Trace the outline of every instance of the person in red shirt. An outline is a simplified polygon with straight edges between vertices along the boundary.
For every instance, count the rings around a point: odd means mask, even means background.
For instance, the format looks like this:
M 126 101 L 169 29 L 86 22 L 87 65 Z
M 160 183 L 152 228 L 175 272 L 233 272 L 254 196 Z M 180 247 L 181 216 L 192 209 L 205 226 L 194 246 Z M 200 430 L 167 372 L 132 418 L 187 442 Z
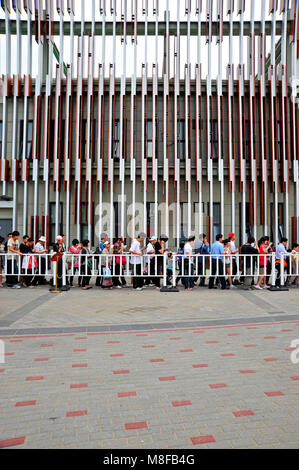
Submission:
M 266 240 L 267 239 L 263 238 L 261 240 L 261 244 L 259 248 L 259 260 L 260 276 L 258 282 L 255 286 L 256 289 L 269 288 L 269 287 L 266 283 L 266 275 L 267 259 L 267 255 L 271 246 L 266 244 Z M 264 284 L 263 286 L 262 288 L 262 284 Z

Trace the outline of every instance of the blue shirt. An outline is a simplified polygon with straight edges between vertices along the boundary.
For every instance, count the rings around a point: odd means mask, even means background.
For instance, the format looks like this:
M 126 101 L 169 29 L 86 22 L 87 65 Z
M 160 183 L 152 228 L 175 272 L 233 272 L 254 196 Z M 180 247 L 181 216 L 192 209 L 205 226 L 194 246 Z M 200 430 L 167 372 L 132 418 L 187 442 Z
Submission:
M 221 255 L 224 253 L 224 248 L 223 244 L 218 241 L 214 242 L 212 245 L 211 251 L 212 255 L 216 255 L 211 257 L 214 259 L 222 259 L 222 256 L 218 256 Z
M 276 250 L 275 256 L 277 260 L 280 260 L 281 258 L 281 254 L 287 254 L 287 251 L 285 247 L 281 242 L 277 247 Z M 285 259 L 286 259 L 286 256 L 282 257 Z

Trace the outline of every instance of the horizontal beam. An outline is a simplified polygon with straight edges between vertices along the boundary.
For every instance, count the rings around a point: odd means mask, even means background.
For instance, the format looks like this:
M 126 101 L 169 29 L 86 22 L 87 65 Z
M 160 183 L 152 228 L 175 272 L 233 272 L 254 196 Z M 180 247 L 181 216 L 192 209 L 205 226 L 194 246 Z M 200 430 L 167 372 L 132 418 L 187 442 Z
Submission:
M 180 21 L 180 32 L 182 36 L 187 36 L 188 23 L 184 21 Z M 169 24 L 169 35 L 176 35 L 177 29 L 177 25 L 176 21 L 171 21 Z M 240 21 L 233 21 L 233 36 L 239 36 L 240 30 Z M 191 23 L 190 34 L 193 36 L 197 36 L 198 30 L 198 24 L 196 21 Z M 106 22 L 106 36 L 113 36 L 113 22 Z M 138 22 L 137 24 L 139 37 L 145 34 L 145 22 Z M 219 22 L 212 22 L 212 35 L 216 37 L 219 33 Z M 148 22 L 148 35 L 153 36 L 155 35 L 155 22 Z M 269 36 L 271 35 L 272 25 L 272 21 L 265 21 L 265 34 Z M 166 22 L 159 22 L 158 33 L 163 36 L 166 32 Z M 77 21 L 74 24 L 74 31 L 75 35 L 81 35 L 81 22 Z M 64 21 L 64 35 L 69 37 L 71 23 L 67 21 Z M 100 36 L 102 33 L 102 22 L 96 22 L 95 29 L 95 35 Z M 27 21 L 23 20 L 21 22 L 21 35 L 27 35 Z M 229 22 L 225 21 L 223 23 L 223 36 L 229 36 Z M 84 31 L 86 35 L 91 34 L 92 26 L 92 22 L 85 22 L 85 26 Z M 250 21 L 244 21 L 244 35 L 247 36 L 250 34 Z M 276 35 L 282 35 L 282 21 L 276 21 Z M 6 33 L 5 26 L 5 19 L 0 19 L 0 34 L 4 35 Z M 254 29 L 257 36 L 261 31 L 261 21 L 255 21 Z M 16 35 L 16 20 L 10 20 L 11 34 Z M 122 32 L 122 22 L 116 22 L 116 35 L 120 36 Z M 134 29 L 134 23 L 130 22 L 127 22 L 127 30 L 128 36 Z M 54 35 L 59 35 L 59 21 L 54 21 Z M 201 22 L 201 33 L 204 37 L 206 35 L 206 21 Z M 35 35 L 35 21 L 32 21 L 31 35 Z

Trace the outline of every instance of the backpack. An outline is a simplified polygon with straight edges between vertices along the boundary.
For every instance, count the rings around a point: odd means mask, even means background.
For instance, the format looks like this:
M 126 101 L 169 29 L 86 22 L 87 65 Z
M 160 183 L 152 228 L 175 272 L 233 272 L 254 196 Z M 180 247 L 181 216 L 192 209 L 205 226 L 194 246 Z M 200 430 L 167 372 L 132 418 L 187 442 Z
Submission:
M 200 254 L 204 255 L 207 254 L 209 247 L 208 245 L 202 244 L 201 248 L 200 249 Z

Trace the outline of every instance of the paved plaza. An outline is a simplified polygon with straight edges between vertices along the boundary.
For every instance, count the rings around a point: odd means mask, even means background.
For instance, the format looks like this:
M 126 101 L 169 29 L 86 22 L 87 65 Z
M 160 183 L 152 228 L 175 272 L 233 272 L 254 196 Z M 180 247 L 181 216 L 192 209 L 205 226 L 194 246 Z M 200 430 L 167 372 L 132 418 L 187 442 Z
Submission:
M 191 292 L 161 293 L 151 287 L 139 293 L 128 289 L 108 291 L 96 288 L 86 292 L 78 289 L 56 295 L 49 293 L 46 286 L 34 289 L 0 290 L 0 338 L 5 349 L 0 368 L 0 448 L 86 448 L 95 449 L 126 448 L 130 449 L 239 448 L 299 448 L 299 365 L 291 361 L 292 341 L 299 338 L 299 290 L 293 289 L 288 292 L 224 291 L 199 288 Z

